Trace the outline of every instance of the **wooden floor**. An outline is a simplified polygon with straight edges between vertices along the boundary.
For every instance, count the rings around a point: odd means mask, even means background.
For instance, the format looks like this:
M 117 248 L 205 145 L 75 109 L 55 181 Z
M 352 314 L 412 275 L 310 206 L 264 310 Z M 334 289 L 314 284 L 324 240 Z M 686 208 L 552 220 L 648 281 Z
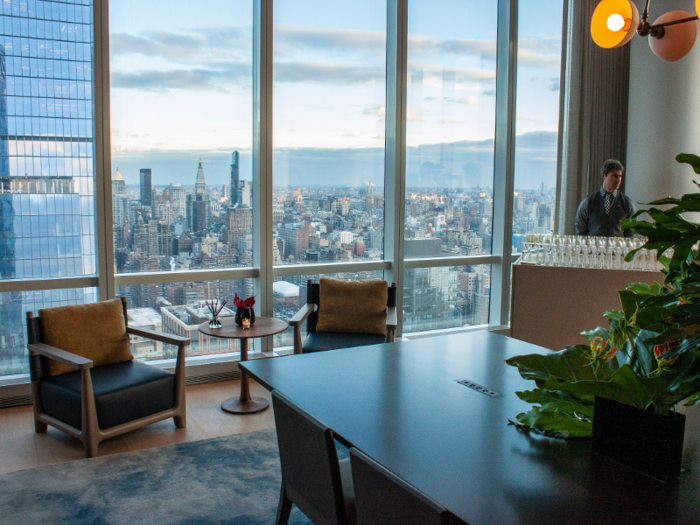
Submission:
M 174 426 L 172 418 L 100 443 L 98 450 L 99 456 L 161 446 L 265 429 L 274 428 L 274 419 L 271 407 L 257 414 L 237 415 L 226 413 L 220 407 L 222 401 L 239 393 L 241 380 L 187 386 L 187 428 L 179 429 Z M 0 473 L 8 472 L 84 458 L 84 450 L 81 442 L 49 426 L 48 433 L 37 435 L 34 431 L 31 405 L 0 409 Z M 270 399 L 269 392 L 252 380 L 250 386 L 252 395 Z

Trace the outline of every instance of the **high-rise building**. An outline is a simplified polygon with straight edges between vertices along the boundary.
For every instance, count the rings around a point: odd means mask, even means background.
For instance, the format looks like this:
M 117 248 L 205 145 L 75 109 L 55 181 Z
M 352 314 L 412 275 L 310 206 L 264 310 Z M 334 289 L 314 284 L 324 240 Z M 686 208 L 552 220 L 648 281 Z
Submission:
M 196 178 L 195 193 L 199 195 L 206 195 L 206 186 L 205 177 L 203 172 L 202 161 L 200 157 L 199 163 L 198 170 Z
M 210 212 L 210 200 L 208 195 L 204 194 L 187 194 L 187 208 L 186 215 L 187 225 L 190 232 L 198 232 L 204 230 L 209 226 Z
M 82 17 L 92 8 L 74 0 L 59 3 L 33 2 L 12 5 L 6 2 L 0 25 L 0 221 L 0 278 L 4 280 L 94 276 L 96 272 L 94 153 L 93 137 L 92 58 L 93 36 L 91 16 Z M 63 304 L 92 302 L 97 298 L 97 289 L 88 287 L 1 293 L 0 302 L 0 375 L 27 373 L 25 312 Z
M 144 168 L 145 169 L 140 169 L 140 200 L 142 205 L 152 207 L 153 203 L 152 194 L 152 170 Z
M 231 206 L 235 206 L 235 205 L 240 203 L 239 190 L 240 181 L 239 164 L 239 152 L 235 150 L 232 154 L 231 175 L 231 183 L 230 202 Z
M 179 217 L 186 217 L 186 194 L 185 190 L 180 183 L 172 183 L 166 188 L 170 195 L 173 203 L 176 208 Z

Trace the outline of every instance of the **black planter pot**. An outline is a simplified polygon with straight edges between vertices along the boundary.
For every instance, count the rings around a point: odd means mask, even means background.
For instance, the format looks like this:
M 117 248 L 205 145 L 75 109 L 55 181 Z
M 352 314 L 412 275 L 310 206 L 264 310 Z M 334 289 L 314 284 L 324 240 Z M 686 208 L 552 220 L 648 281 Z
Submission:
M 237 308 L 235 318 L 235 323 L 241 327 L 243 319 L 250 319 L 250 325 L 252 326 L 255 322 L 255 313 L 253 308 Z
M 685 422 L 685 415 L 674 413 L 664 416 L 655 415 L 652 408 L 645 411 L 601 397 L 596 397 L 594 410 L 592 451 L 665 483 L 677 478 L 681 471 L 681 467 Z

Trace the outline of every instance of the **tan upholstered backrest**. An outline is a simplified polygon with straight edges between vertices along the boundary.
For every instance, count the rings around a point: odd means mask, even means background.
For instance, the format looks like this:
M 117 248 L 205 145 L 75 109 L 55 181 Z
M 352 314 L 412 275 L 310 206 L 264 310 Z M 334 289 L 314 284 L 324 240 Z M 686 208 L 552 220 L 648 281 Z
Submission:
M 43 343 L 47 344 L 92 360 L 95 367 L 133 360 L 126 329 L 121 300 L 116 299 L 96 303 L 56 307 L 39 310 Z M 69 366 L 48 358 L 49 375 L 55 376 L 75 370 Z
M 381 335 L 386 334 L 386 311 L 388 296 L 388 283 L 382 280 L 350 282 L 327 278 L 320 278 L 318 320 L 316 331 L 325 332 L 363 333 Z

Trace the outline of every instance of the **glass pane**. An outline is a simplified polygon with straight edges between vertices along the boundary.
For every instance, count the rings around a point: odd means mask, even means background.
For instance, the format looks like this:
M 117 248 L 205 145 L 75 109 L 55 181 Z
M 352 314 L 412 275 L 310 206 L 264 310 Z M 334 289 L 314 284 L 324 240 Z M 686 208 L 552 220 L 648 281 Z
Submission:
M 562 0 L 519 0 L 519 11 L 515 172 L 515 188 L 513 218 L 513 252 L 521 253 L 524 234 L 529 233 L 549 233 L 553 228 L 555 205 L 557 148 L 559 112 L 559 98 L 563 4 Z
M 252 2 L 248 0 L 186 2 L 182 0 L 118 0 L 110 3 L 110 17 L 113 229 L 116 273 L 124 273 L 252 266 Z
M 0 322 L 3 328 L 0 332 L 0 376 L 5 376 L 29 373 L 29 364 L 27 347 L 26 312 L 30 311 L 37 315 L 39 309 L 72 304 L 83 304 L 97 301 L 99 291 L 95 288 L 82 288 L 78 289 L 66 289 L 0 293 Z
M 190 338 L 192 342 L 185 353 L 188 357 L 240 351 L 240 340 L 234 339 L 212 338 L 203 334 L 198 331 L 199 325 L 209 320 L 209 312 L 204 301 L 227 301 L 220 316 L 224 318 L 236 315 L 233 303 L 235 294 L 245 298 L 253 295 L 253 280 L 249 279 L 162 284 L 134 285 L 117 287 L 117 295 L 127 297 L 129 326 L 148 329 Z M 145 339 L 132 337 L 132 352 L 137 360 L 143 361 L 175 358 L 177 354 L 177 347 Z M 250 340 L 250 352 L 255 351 L 255 340 Z
M 73 276 L 92 276 L 96 274 L 94 136 L 92 55 L 93 29 L 91 0 L 69 0 L 62 2 L 5 2 L 0 21 L 0 280 L 46 278 Z M 78 5 L 88 14 L 81 22 L 59 23 L 59 5 L 74 11 Z M 74 46 L 87 51 L 79 54 L 69 53 L 68 40 Z M 55 21 L 54 31 L 43 31 L 45 20 L 48 27 Z
M 273 285 L 274 309 L 274 317 L 282 319 L 288 322 L 307 301 L 307 285 L 308 279 L 318 283 L 320 277 L 326 277 L 348 281 L 361 281 L 382 279 L 382 271 L 373 271 L 369 272 L 350 272 L 322 275 L 309 275 L 275 278 Z M 290 354 L 293 350 L 293 331 L 290 326 L 285 332 L 274 336 L 274 347 L 286 347 Z M 306 337 L 306 322 L 301 326 L 302 340 Z
M 356 260 L 374 260 L 383 258 L 384 182 L 386 5 L 384 1 L 364 0 L 353 2 L 318 0 L 277 0 L 274 13 L 274 240 L 274 265 L 310 262 L 338 262 Z
M 489 320 L 489 310 L 491 265 L 477 265 L 475 266 L 423 268 L 406 270 L 404 280 L 403 331 L 406 333 L 487 324 Z
M 493 178 L 496 66 L 497 0 L 466 0 L 458 2 L 443 0 L 412 0 L 409 4 L 408 39 L 407 133 L 405 257 L 411 258 L 485 254 L 490 253 L 493 209 Z

